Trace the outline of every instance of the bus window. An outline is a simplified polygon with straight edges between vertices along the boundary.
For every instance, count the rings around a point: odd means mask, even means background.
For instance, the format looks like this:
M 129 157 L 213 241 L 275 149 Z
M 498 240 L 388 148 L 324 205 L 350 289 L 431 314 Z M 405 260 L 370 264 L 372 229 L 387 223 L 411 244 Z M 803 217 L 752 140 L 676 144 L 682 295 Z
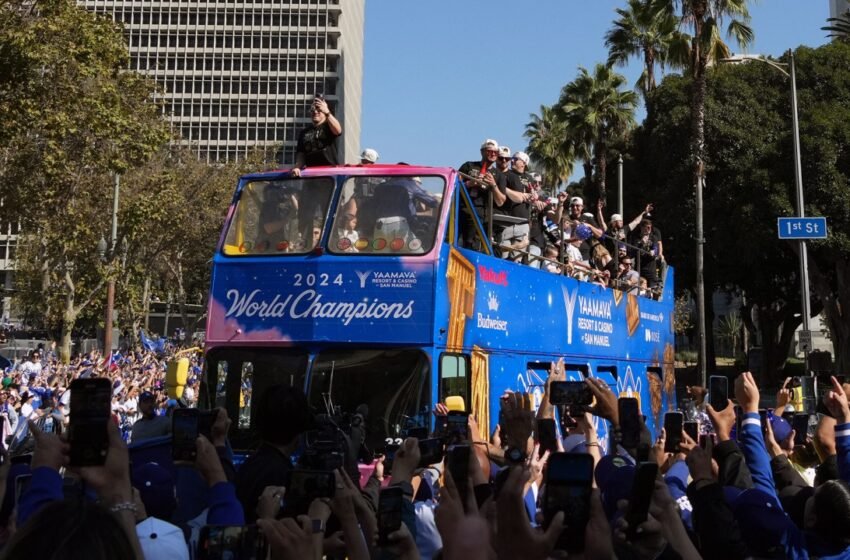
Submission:
M 248 429 L 250 426 L 251 412 L 251 399 L 252 393 L 254 368 L 252 362 L 243 362 L 241 370 L 240 385 L 238 427 L 240 429 Z
M 349 177 L 343 186 L 329 243 L 329 251 L 336 253 L 381 253 L 395 255 L 413 255 L 427 253 L 434 246 L 445 182 L 442 177 L 423 176 L 419 177 L 383 176 L 379 177 Z
M 358 411 L 369 411 L 365 414 L 366 432 L 366 446 L 372 450 L 382 448 L 386 438 L 400 437 L 403 431 L 411 427 L 427 426 L 430 419 L 430 364 L 426 355 L 419 349 L 337 350 L 322 352 L 315 359 L 310 376 L 309 401 L 315 412 L 330 414 L 344 426 L 348 417 Z
M 465 403 L 469 403 L 470 384 L 469 369 L 469 357 L 461 354 L 442 354 L 440 357 L 440 402 L 445 402 L 446 397 L 451 396 L 459 396 L 463 397 Z
M 274 255 L 307 253 L 317 245 L 321 236 L 334 187 L 334 180 L 329 177 L 291 178 L 274 181 L 252 181 L 246 184 L 241 192 L 234 215 L 228 228 L 223 249 L 224 255 Z
M 589 366 L 586 364 L 575 364 L 565 363 L 565 371 L 567 380 L 572 381 L 581 381 L 589 377 Z
M 597 366 L 595 372 L 596 377 L 605 381 L 615 394 L 618 394 L 617 375 L 617 368 L 614 366 Z
M 215 407 L 219 407 L 226 408 L 226 395 L 225 386 L 227 374 L 227 362 L 218 362 L 217 367 L 215 398 Z

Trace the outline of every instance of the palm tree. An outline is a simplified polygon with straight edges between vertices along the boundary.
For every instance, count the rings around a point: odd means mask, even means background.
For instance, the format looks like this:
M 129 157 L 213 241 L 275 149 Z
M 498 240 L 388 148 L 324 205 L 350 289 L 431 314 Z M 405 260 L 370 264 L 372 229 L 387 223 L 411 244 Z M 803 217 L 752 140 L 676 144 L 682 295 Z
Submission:
M 598 197 L 604 200 L 607 195 L 606 181 L 607 163 L 607 152 L 609 143 L 623 137 L 635 124 L 634 113 L 638 103 L 638 97 L 634 91 L 623 89 L 626 84 L 626 78 L 605 64 L 597 64 L 592 74 L 586 68 L 580 67 L 578 77 L 562 89 L 559 105 L 565 116 L 568 138 L 574 143 L 576 156 L 583 160 L 586 173 L 595 166 L 595 183 Z
M 831 17 L 826 20 L 832 25 L 820 28 L 823 30 L 831 32 L 830 33 L 829 37 L 832 37 L 844 39 L 850 39 L 850 8 L 843 14 L 836 17 Z
M 726 36 L 734 40 L 744 50 L 754 40 L 754 33 L 749 25 L 750 17 L 747 0 L 677 0 L 682 9 L 682 23 L 691 26 L 692 30 L 689 67 L 694 80 L 691 109 L 691 156 L 693 161 L 695 182 L 703 174 L 703 164 L 705 152 L 704 131 L 706 84 L 706 71 L 708 66 L 731 55 L 730 49 L 721 36 L 721 30 L 724 20 L 729 19 Z
M 644 69 L 637 86 L 645 95 L 656 88 L 655 69 L 656 64 L 662 66 L 683 67 L 687 65 L 689 48 L 688 36 L 679 29 L 679 18 L 675 15 L 671 0 L 628 0 L 628 6 L 624 9 L 617 8 L 618 19 L 613 22 L 613 27 L 605 34 L 605 44 L 609 50 L 608 65 L 625 65 L 631 57 L 643 56 Z
M 526 150 L 530 157 L 542 168 L 545 184 L 549 184 L 556 192 L 559 185 L 566 181 L 572 172 L 575 158 L 572 145 L 566 142 L 566 127 L 563 117 L 554 106 L 540 105 L 540 115 L 533 113 L 529 115 L 531 119 L 525 126 L 524 136 L 530 141 Z

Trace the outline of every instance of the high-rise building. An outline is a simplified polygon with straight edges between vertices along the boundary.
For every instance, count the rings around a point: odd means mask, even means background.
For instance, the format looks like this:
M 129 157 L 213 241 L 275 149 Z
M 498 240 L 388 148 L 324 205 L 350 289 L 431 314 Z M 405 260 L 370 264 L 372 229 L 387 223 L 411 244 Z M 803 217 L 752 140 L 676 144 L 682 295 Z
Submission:
M 156 80 L 164 91 L 166 112 L 174 128 L 180 131 L 182 141 L 211 162 L 242 157 L 256 147 L 282 147 L 277 159 L 285 164 L 293 163 L 298 132 L 309 123 L 309 108 L 314 94 L 322 93 L 344 128 L 339 155 L 352 164 L 358 161 L 362 80 L 364 0 L 78 0 L 80 5 L 124 24 L 130 55 L 130 68 Z
M 829 0 L 830 6 L 830 17 L 837 17 L 846 13 L 850 8 L 850 3 L 846 0 Z

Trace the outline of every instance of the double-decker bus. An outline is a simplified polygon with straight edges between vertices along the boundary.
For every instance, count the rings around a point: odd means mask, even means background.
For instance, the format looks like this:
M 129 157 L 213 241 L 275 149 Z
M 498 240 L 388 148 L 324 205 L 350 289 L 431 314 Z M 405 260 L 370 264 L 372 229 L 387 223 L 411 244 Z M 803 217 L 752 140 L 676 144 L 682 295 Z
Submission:
M 408 427 L 430 425 L 430 409 L 448 396 L 461 395 L 484 433 L 498 422 L 499 396 L 506 390 L 528 392 L 538 404 L 551 362 L 563 357 L 569 380 L 593 376 L 604 379 L 617 394 L 637 397 L 651 431 L 660 430 L 663 412 L 674 405 L 673 269 L 668 266 L 658 300 L 640 297 L 496 257 L 481 222 L 476 219 L 470 194 L 454 169 L 395 165 L 308 168 L 297 178 L 284 171 L 251 174 L 240 179 L 214 259 L 206 336 L 206 370 L 201 389 L 202 404 L 225 407 L 234 422 L 233 440 L 237 448 L 251 445 L 251 402 L 271 385 L 281 383 L 302 387 L 316 410 L 351 412 L 367 404 L 367 443 L 398 436 Z M 461 229 L 472 224 L 481 242 L 479 251 L 462 247 Z

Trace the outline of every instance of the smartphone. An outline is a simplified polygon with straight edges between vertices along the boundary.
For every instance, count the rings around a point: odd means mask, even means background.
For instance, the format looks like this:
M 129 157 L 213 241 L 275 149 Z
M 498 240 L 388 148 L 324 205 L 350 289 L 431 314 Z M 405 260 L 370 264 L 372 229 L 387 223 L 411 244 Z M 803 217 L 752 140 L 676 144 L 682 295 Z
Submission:
M 207 525 L 201 528 L 197 551 L 197 560 L 223 560 L 228 559 L 255 560 L 264 560 L 268 554 L 268 547 L 262 533 L 256 525 L 238 526 Z
M 742 409 L 739 405 L 735 405 L 734 410 L 736 415 L 735 432 L 735 436 L 736 440 L 740 441 L 742 432 L 743 413 Z
M 469 471 L 469 465 L 471 449 L 469 444 L 456 444 L 449 447 L 446 452 L 447 458 L 447 468 L 450 472 L 455 485 L 462 499 L 464 500 L 468 491 Z
M 443 441 L 439 438 L 425 438 L 418 441 L 420 456 L 419 468 L 426 468 L 431 465 L 439 463 L 443 460 L 444 454 L 444 446 Z
M 199 435 L 200 413 L 199 409 L 187 408 L 179 408 L 172 411 L 172 458 L 176 461 L 187 461 L 192 462 L 195 460 L 197 453 L 196 441 Z
M 333 498 L 335 491 L 335 477 L 334 472 L 303 469 L 294 469 L 290 474 L 286 492 L 284 498 L 284 515 L 288 517 L 306 514 L 311 503 L 318 498 Z
M 379 495 L 378 514 L 379 545 L 385 545 L 389 544 L 389 535 L 401 528 L 403 500 L 404 500 L 403 491 L 399 486 L 385 488 L 381 490 Z
M 14 495 L 15 501 L 15 505 L 19 503 L 21 495 L 29 488 L 31 482 L 32 476 L 31 474 L 22 474 L 15 477 Z
M 554 418 L 541 418 L 537 420 L 536 428 L 537 440 L 539 444 L 539 455 L 541 456 L 547 451 L 554 453 L 558 451 L 557 438 L 557 432 Z
M 565 406 L 569 407 L 569 413 L 573 416 L 581 416 L 593 404 L 593 395 L 588 385 L 582 381 L 555 381 L 550 384 L 549 402 L 554 406 Z
M 799 413 L 794 415 L 791 423 L 795 432 L 794 443 L 795 446 L 801 446 L 806 445 L 808 436 L 809 422 L 809 414 L 805 413 Z
M 446 437 L 448 432 L 448 417 L 444 415 L 435 416 L 434 425 L 434 434 L 438 437 Z
M 762 431 L 763 432 L 767 431 L 766 430 L 768 418 L 768 411 L 765 409 L 759 409 L 758 413 L 760 418 L 760 423 Z
M 700 448 L 705 449 L 707 448 L 708 441 L 711 440 L 714 445 L 715 443 L 715 434 L 700 434 L 698 440 Z
M 641 427 L 641 422 L 639 413 L 638 402 L 636 398 L 630 398 L 624 397 L 618 399 L 618 406 L 621 432 L 622 436 L 621 444 L 626 449 L 636 449 L 640 443 Z
M 560 511 L 564 513 L 564 529 L 559 537 L 555 548 L 569 552 L 578 552 L 584 549 L 585 529 L 590 517 L 590 501 L 593 478 L 594 463 L 591 455 L 579 453 L 554 453 L 549 459 L 545 476 L 545 491 L 543 507 L 544 527 L 548 528 L 556 514 Z
M 678 451 L 681 441 L 681 436 L 683 429 L 683 414 L 680 412 L 666 412 L 664 418 L 664 429 L 666 434 L 666 438 L 664 451 L 674 453 Z
M 728 404 L 728 378 L 724 376 L 710 376 L 709 381 L 709 404 L 717 411 L 724 410 Z
M 212 428 L 217 418 L 218 412 L 217 408 L 212 410 L 206 410 L 200 411 L 198 426 L 199 435 L 205 436 L 208 440 L 212 441 Z
M 686 434 L 695 442 L 699 442 L 699 423 L 695 421 L 689 421 L 683 423 L 683 429 Z
M 468 425 L 469 419 L 469 413 L 460 411 L 450 411 L 447 417 L 447 430 L 449 442 L 450 444 L 457 443 L 462 443 L 469 440 L 469 430 Z
M 643 462 L 639 464 L 633 482 L 626 518 L 628 525 L 628 533 L 632 540 L 637 534 L 637 530 L 638 526 L 646 521 L 652 499 L 656 479 L 658 472 L 658 464 L 654 462 Z
M 109 379 L 103 378 L 76 379 L 70 384 L 71 396 L 71 410 L 68 437 L 70 448 L 70 466 L 99 466 L 105 463 L 109 445 L 108 425 L 111 415 L 112 384 Z

